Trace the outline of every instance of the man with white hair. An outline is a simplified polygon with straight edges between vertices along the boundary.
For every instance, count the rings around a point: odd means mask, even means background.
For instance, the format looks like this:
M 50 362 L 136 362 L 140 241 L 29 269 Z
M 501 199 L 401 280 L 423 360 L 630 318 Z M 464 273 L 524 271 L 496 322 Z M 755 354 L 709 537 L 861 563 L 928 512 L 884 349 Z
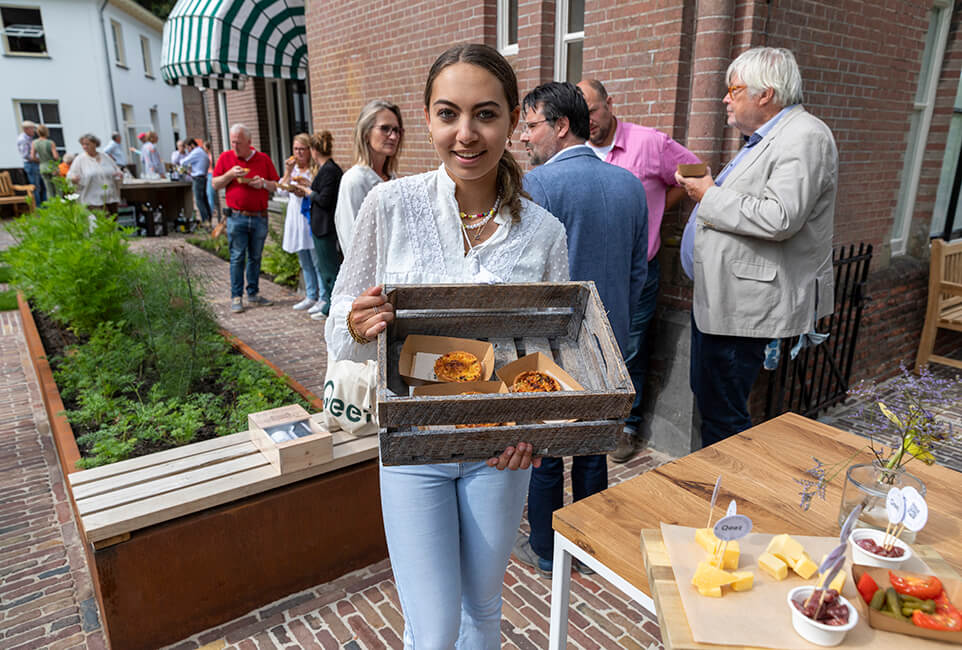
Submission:
M 212 183 L 215 190 L 225 189 L 227 228 L 230 252 L 231 310 L 234 314 L 244 312 L 243 300 L 245 273 L 247 284 L 247 305 L 252 306 L 268 306 L 274 303 L 259 294 L 259 275 L 264 244 L 268 233 L 268 201 L 275 188 L 279 177 L 269 156 L 252 148 L 250 130 L 242 124 L 234 124 L 230 130 L 231 149 L 224 151 L 218 159 L 214 169 Z
M 702 419 L 702 445 L 706 446 L 751 427 L 747 398 L 763 361 L 765 345 L 772 339 L 812 333 L 816 320 L 833 312 L 834 294 L 832 247 L 838 167 L 837 147 L 829 127 L 802 108 L 802 79 L 793 54 L 784 48 L 758 47 L 744 52 L 728 66 L 726 104 L 729 125 L 736 128 L 747 142 L 716 178 L 709 175 L 699 178 L 675 177 L 697 204 L 687 224 L 681 246 L 682 266 L 694 283 L 692 310 L 691 385 Z
M 43 187 L 39 169 L 39 162 L 35 160 L 31 157 L 31 145 L 36 135 L 36 124 L 29 120 L 24 120 L 21 125 L 22 131 L 17 140 L 17 149 L 22 161 L 24 171 L 28 179 L 28 183 L 34 185 L 41 195 L 43 191 Z

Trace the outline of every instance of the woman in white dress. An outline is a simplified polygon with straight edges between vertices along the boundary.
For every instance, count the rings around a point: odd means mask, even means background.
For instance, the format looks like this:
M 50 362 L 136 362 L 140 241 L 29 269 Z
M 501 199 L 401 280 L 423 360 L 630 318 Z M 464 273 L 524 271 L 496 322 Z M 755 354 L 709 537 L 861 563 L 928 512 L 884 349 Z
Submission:
M 105 209 L 111 213 L 116 213 L 120 197 L 120 183 L 124 174 L 110 157 L 97 151 L 101 141 L 94 135 L 87 132 L 78 139 L 83 151 L 74 158 L 68 170 L 67 177 L 75 186 L 79 195 L 79 201 L 91 209 Z
M 314 262 L 312 253 L 314 246 L 310 228 L 310 201 L 304 197 L 309 196 L 311 183 L 317 171 L 317 166 L 310 153 L 310 136 L 304 132 L 294 137 L 292 147 L 293 155 L 285 161 L 285 173 L 279 185 L 290 187 L 289 192 L 279 188 L 277 193 L 288 198 L 282 243 L 282 247 L 286 252 L 297 254 L 304 279 L 306 297 L 294 305 L 293 309 L 299 311 L 311 309 L 318 301 L 321 278 Z
M 520 115 L 516 77 L 508 62 L 494 49 L 481 45 L 461 45 L 444 52 L 431 67 L 423 98 L 430 140 L 443 163 L 437 170 L 378 185 L 368 194 L 357 218 L 353 243 L 338 276 L 326 329 L 329 364 L 338 359 L 366 360 L 376 358 L 375 338 L 395 317 L 382 292 L 383 283 L 461 283 L 567 281 L 568 273 L 566 238 L 562 224 L 548 212 L 521 196 L 521 171 L 507 147 Z M 457 648 L 484 650 L 499 648 L 503 578 L 521 517 L 532 464 L 532 445 L 521 441 L 487 462 L 380 467 L 382 510 L 392 566 L 405 620 L 404 648 Z
M 372 100 L 363 107 L 353 131 L 353 165 L 342 177 L 335 210 L 335 225 L 342 254 L 346 255 L 352 240 L 354 223 L 366 195 L 377 184 L 395 177 L 404 133 L 400 109 L 394 104 L 384 100 Z

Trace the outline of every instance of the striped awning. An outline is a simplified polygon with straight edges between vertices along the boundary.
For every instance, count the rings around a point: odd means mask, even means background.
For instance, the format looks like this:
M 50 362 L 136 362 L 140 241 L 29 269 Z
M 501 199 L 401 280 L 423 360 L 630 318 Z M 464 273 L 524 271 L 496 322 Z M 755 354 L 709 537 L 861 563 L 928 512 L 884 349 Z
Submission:
M 304 0 L 178 0 L 164 25 L 161 73 L 167 83 L 218 89 L 241 89 L 248 77 L 284 79 L 306 79 L 307 60 Z

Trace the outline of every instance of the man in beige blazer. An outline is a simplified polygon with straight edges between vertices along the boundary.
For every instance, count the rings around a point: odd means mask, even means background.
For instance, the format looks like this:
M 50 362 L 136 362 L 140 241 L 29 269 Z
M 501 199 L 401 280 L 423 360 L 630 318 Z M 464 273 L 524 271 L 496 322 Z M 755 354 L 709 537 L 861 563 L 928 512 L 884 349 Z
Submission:
M 761 366 L 767 341 L 812 332 L 816 320 L 833 312 L 834 292 L 832 245 L 838 162 L 836 143 L 828 126 L 802 108 L 802 80 L 795 58 L 789 50 L 765 47 L 749 49 L 732 62 L 727 71 L 728 91 L 724 98 L 729 124 L 739 130 L 748 141 L 718 177 L 676 178 L 696 204 L 686 227 L 681 249 L 683 267 L 694 283 L 690 382 L 702 419 L 703 447 L 751 427 L 747 399 Z

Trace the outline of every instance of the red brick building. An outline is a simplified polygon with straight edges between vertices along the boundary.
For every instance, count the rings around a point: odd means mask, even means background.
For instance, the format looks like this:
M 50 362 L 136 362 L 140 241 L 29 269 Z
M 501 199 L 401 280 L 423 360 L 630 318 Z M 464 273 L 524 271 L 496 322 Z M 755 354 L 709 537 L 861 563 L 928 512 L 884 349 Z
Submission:
M 885 375 L 914 358 L 925 308 L 929 234 L 962 229 L 962 216 L 948 215 L 962 141 L 962 87 L 962 43 L 958 37 L 960 9 L 950 0 L 685 0 L 676 3 L 662 0 L 417 0 L 403 3 L 380 0 L 347 0 L 335 3 L 309 2 L 306 10 L 311 126 L 331 130 L 335 137 L 335 159 L 349 166 L 350 134 L 361 105 L 372 98 L 386 98 L 400 105 L 407 128 L 400 162 L 402 175 L 434 168 L 438 161 L 428 141 L 421 98 L 428 67 L 441 51 L 458 42 L 481 42 L 501 48 L 517 71 L 522 93 L 547 80 L 595 77 L 605 83 L 619 118 L 664 130 L 718 169 L 738 147 L 735 132 L 724 124 L 724 69 L 739 52 L 756 45 L 787 47 L 795 53 L 803 74 L 806 108 L 829 125 L 837 137 L 840 165 L 835 244 L 867 242 L 875 249 L 854 374 L 856 378 Z M 673 432 L 685 431 L 692 405 L 676 402 L 660 407 L 672 394 L 687 395 L 687 324 L 690 289 L 677 264 L 677 240 L 691 205 L 665 217 L 662 254 L 663 283 L 653 389 L 655 422 Z M 219 92 L 221 105 L 207 101 L 208 124 L 242 121 L 260 129 L 261 145 L 280 142 L 272 133 L 270 101 L 280 82 L 256 80 L 241 92 Z M 943 347 L 959 346 L 959 338 L 941 342 Z

